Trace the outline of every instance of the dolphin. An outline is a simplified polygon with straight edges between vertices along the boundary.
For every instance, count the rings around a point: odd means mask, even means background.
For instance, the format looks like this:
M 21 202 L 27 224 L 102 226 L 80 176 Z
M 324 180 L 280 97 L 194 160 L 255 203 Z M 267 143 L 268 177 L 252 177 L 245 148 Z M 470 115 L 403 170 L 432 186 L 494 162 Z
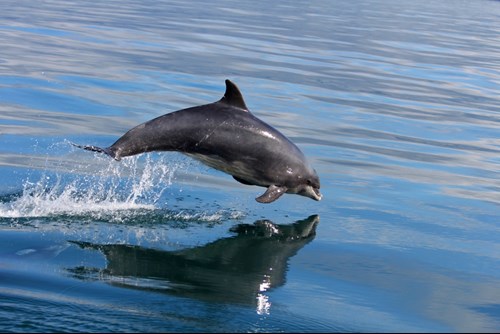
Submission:
M 302 195 L 318 201 L 321 200 L 319 177 L 299 148 L 280 132 L 256 117 L 249 110 L 238 87 L 229 80 L 225 80 L 226 88 L 224 96 L 216 102 L 175 111 L 156 118 L 134 127 L 117 140 L 114 144 L 106 148 L 89 145 L 73 145 L 86 150 L 104 153 L 118 161 L 124 157 L 155 151 L 177 151 L 194 158 L 211 167 L 231 175 L 237 181 L 243 184 L 267 187 L 265 193 L 255 199 L 261 203 L 271 203 L 286 193 Z

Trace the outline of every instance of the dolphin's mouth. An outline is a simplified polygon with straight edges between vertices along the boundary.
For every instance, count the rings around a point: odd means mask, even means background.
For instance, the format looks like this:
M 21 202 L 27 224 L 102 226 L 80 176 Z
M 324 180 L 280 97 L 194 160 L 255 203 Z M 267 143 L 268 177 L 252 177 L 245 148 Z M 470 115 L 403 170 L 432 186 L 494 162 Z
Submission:
M 309 185 L 308 185 L 304 187 L 303 187 L 297 191 L 297 189 L 289 189 L 288 193 L 292 193 L 307 197 L 317 201 L 319 201 L 322 199 L 322 195 L 319 191 L 319 189 Z
M 320 189 L 309 185 L 296 192 L 289 192 L 292 193 L 297 193 L 300 195 L 308 197 L 314 200 L 319 201 L 322 199 L 322 195 L 319 190 Z
M 314 199 L 317 201 L 320 201 L 322 198 L 323 197 L 321 193 L 320 193 L 318 188 L 313 188 Z

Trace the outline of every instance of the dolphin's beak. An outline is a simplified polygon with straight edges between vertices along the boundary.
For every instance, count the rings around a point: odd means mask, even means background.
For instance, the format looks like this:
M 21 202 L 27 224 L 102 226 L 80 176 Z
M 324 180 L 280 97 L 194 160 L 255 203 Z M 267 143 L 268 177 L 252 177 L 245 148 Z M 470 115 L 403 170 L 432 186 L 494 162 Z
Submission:
M 319 189 L 315 188 L 313 188 L 314 197 L 312 198 L 318 201 L 320 201 L 322 199 L 322 195 L 319 191 Z
M 320 193 L 318 188 L 314 188 L 310 186 L 308 186 L 303 194 L 304 195 L 308 197 L 317 201 L 320 201 L 322 198 L 322 194 Z

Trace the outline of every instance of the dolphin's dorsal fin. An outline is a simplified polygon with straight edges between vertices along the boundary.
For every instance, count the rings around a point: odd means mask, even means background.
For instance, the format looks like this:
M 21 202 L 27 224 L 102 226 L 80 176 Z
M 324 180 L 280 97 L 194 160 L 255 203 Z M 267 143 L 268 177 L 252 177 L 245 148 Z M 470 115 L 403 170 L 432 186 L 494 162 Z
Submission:
M 226 86 L 226 90 L 223 98 L 218 102 L 222 102 L 235 107 L 243 109 L 248 111 L 248 109 L 245 103 L 242 95 L 240 91 L 236 85 L 232 82 L 226 78 L 225 82 Z

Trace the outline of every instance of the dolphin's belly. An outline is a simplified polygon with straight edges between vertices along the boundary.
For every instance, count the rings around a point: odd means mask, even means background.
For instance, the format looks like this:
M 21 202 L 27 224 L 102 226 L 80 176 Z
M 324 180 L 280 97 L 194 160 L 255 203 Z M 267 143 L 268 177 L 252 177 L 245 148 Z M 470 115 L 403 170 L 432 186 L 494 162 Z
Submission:
M 258 175 L 256 169 L 249 166 L 248 162 L 240 161 L 236 160 L 228 161 L 216 155 L 209 155 L 193 153 L 184 153 L 187 155 L 199 161 L 208 166 L 213 168 L 244 180 L 254 185 L 267 186 L 271 183 L 264 177 L 264 179 L 262 175 Z

